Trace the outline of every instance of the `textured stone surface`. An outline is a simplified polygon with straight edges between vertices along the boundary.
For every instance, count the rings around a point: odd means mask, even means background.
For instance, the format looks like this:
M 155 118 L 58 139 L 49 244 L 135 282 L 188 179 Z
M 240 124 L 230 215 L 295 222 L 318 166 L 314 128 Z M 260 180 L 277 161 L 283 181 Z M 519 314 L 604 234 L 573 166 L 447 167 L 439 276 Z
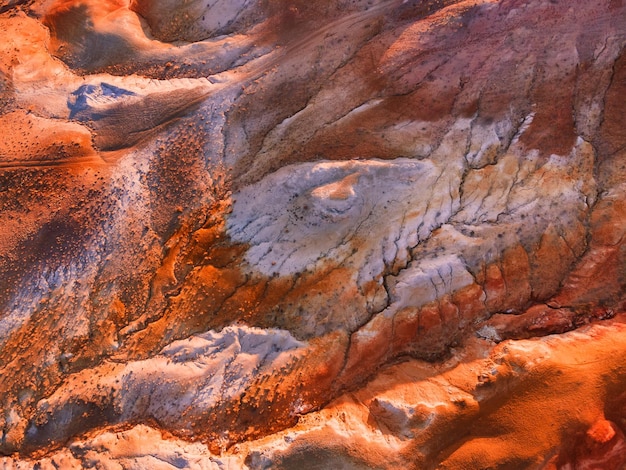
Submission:
M 626 5 L 616 0 L 594 2 L 540 1 L 218 1 L 0 1 L 0 431 L 0 462 L 6 468 L 240 468 L 593 468 L 622 468 L 626 417 L 622 311 L 626 310 L 626 55 Z

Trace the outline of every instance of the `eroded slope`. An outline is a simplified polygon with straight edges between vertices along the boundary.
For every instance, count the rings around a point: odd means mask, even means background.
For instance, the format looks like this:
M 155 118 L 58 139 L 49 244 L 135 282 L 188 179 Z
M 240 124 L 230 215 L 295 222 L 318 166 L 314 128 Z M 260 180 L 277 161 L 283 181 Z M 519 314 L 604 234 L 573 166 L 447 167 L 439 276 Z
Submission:
M 626 244 L 624 95 L 626 7 L 615 0 L 571 6 L 569 2 L 466 1 L 286 2 L 60 2 L 2 3 L 0 59 L 0 119 L 7 135 L 0 144 L 0 276 L 1 453 L 27 456 L 57 450 L 73 465 L 90 451 L 72 440 L 112 425 L 124 428 L 131 441 L 144 423 L 162 429 L 165 438 L 200 440 L 213 451 L 283 430 L 343 393 L 359 389 L 381 369 L 406 357 L 439 360 L 478 334 L 485 352 L 492 342 L 562 333 L 624 311 Z M 427 449 L 413 461 L 435 465 L 444 449 Z M 393 426 L 390 433 L 419 445 L 418 433 Z M 199 462 L 210 465 L 210 450 L 193 447 Z M 556 450 L 557 442 L 535 451 L 540 461 Z M 247 466 L 262 466 L 251 444 Z M 407 465 L 396 463 L 366 459 L 362 465 Z M 611 429 L 621 432 L 617 411 Z M 613 386 L 619 391 L 624 379 L 618 375 Z M 434 437 L 450 428 L 435 425 Z M 189 445 L 172 439 L 173 448 Z

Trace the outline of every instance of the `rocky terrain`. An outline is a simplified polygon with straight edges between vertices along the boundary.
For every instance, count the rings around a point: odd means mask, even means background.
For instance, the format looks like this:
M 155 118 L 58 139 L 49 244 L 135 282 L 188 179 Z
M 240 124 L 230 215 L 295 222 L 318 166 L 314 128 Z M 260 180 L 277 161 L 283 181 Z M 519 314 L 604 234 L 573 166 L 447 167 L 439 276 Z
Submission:
M 0 0 L 0 468 L 209 469 L 527 469 L 626 469 L 626 4 L 620 0 L 579 1 L 555 0 L 347 0 L 308 2 L 301 0 Z

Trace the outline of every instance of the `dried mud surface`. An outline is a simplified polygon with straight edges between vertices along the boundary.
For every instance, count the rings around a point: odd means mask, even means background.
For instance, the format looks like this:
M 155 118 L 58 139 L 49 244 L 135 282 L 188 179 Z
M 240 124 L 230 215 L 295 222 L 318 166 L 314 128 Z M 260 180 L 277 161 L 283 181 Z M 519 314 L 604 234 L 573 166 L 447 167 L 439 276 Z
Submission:
M 0 468 L 316 468 L 621 469 L 626 467 L 626 326 L 626 5 L 620 0 L 590 2 L 494 0 L 217 1 L 141 0 L 0 0 L 0 431 Z

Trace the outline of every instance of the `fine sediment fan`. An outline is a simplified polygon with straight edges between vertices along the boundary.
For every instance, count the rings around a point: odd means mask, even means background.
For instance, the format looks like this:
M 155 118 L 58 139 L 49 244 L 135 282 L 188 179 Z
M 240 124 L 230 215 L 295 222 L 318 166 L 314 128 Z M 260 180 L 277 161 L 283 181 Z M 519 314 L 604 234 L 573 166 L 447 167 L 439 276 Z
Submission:
M 498 460 L 458 430 L 474 418 L 497 432 L 500 421 L 483 410 L 505 410 L 507 383 L 541 400 L 534 382 L 549 371 L 569 367 L 562 356 L 577 343 L 592 349 L 595 334 L 608 355 L 624 332 L 619 315 L 626 307 L 626 179 L 624 122 L 626 6 L 613 0 L 571 6 L 568 2 L 466 1 L 283 2 L 59 1 L 0 4 L 0 28 L 12 32 L 0 46 L 0 124 L 9 131 L 0 144 L 0 450 L 7 465 L 33 456 L 53 465 L 61 458 L 74 465 L 100 445 L 114 453 L 111 434 L 134 441 L 158 428 L 172 453 L 181 450 L 206 464 L 288 468 L 303 458 L 336 459 L 349 467 L 428 468 L 474 458 L 479 469 Z M 375 428 L 404 450 L 392 460 L 331 449 L 313 430 L 315 420 L 338 420 L 336 412 L 352 414 L 353 430 Z M 619 462 L 626 415 L 609 408 L 557 424 L 554 433 L 591 432 L 607 462 Z M 526 454 L 501 438 L 512 465 L 566 465 L 569 441 L 551 436 Z M 587 367 L 611 405 L 619 408 L 626 379 L 618 372 Z M 408 408 L 442 399 L 440 389 L 427 392 L 436 380 L 456 386 L 450 406 L 421 421 Z M 477 384 L 466 359 L 483 373 L 496 361 L 493 389 Z M 536 366 L 516 348 L 526 348 L 533 358 L 556 356 Z M 592 446 L 570 462 L 596 459 Z M 299 440 L 280 448 L 292 425 Z M 394 403 L 392 383 L 407 394 Z M 515 403 L 532 408 L 532 401 L 515 396 Z M 209 447 L 191 449 L 190 439 Z M 591 323 L 582 333 L 564 333 Z

